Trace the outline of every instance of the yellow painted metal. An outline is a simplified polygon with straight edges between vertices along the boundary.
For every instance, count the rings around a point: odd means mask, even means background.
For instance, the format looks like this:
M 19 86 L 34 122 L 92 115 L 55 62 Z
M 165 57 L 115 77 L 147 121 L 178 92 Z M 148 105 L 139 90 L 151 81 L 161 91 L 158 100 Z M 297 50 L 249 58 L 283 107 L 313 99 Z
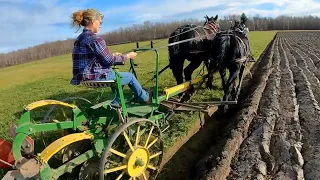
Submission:
M 111 147 L 110 152 L 124 158 L 126 157 L 126 155 L 112 148 Z
M 93 135 L 89 134 L 85 132 L 81 132 L 83 133 L 75 133 L 67 135 L 58 139 L 45 148 L 42 152 L 38 155 L 42 163 L 47 163 L 50 158 L 55 154 L 68 145 L 81 140 L 88 139 L 93 139 Z
M 141 175 L 146 170 L 148 165 L 149 165 L 149 161 L 150 157 L 148 149 L 141 147 L 133 151 L 129 158 L 128 157 L 127 166 L 127 174 L 132 177 L 137 177 Z
M 147 176 L 146 176 L 145 172 L 143 172 L 143 176 L 144 180 L 147 180 Z
M 205 75 L 204 75 L 200 77 L 190 81 L 177 85 L 173 87 L 167 88 L 164 89 L 164 91 L 166 95 L 166 100 L 168 100 L 169 96 L 172 94 L 177 92 L 178 91 L 185 91 L 189 89 L 190 85 L 195 84 L 199 82 L 205 78 L 207 76 Z
M 139 143 L 140 130 L 140 126 L 139 124 L 136 134 L 135 146 L 137 146 Z
M 148 134 L 147 140 L 146 141 L 143 145 L 139 145 L 140 135 L 140 126 L 137 127 L 137 132 L 134 138 L 136 142 L 132 143 L 127 133 L 124 130 L 122 133 L 129 147 L 126 154 L 122 153 L 115 149 L 111 148 L 109 152 L 123 158 L 122 160 L 122 164 L 116 167 L 113 167 L 109 169 L 104 169 L 104 174 L 113 173 L 111 172 L 121 171 L 121 172 L 116 179 L 117 180 L 122 178 L 124 174 L 126 174 L 131 178 L 129 179 L 134 180 L 143 175 L 143 179 L 147 179 L 146 172 L 147 169 L 157 170 L 157 167 L 156 167 L 151 164 L 150 163 L 150 159 L 156 158 L 164 152 L 160 151 L 152 155 L 151 156 L 149 148 L 153 146 L 159 139 L 160 138 L 153 138 L 152 135 L 155 126 L 152 126 Z
M 157 168 L 151 165 L 146 166 L 150 169 L 154 170 L 158 169 Z
M 116 180 L 120 180 L 123 175 L 124 175 L 125 171 L 123 171 L 116 179 Z
M 124 166 L 115 167 L 117 168 L 108 169 L 104 171 L 104 174 L 106 174 L 117 171 L 122 170 L 127 168 L 127 165 L 122 165 Z
M 150 159 L 152 159 L 162 154 L 162 151 L 159 152 L 155 154 L 150 156 Z
M 61 101 L 53 100 L 39 100 L 41 101 L 37 101 L 30 104 L 25 107 L 26 108 L 24 109 L 29 111 L 36 108 L 43 106 L 50 105 L 50 104 L 53 105 L 59 105 L 66 106 L 71 108 L 75 108 L 77 106 L 69 104 Z
M 155 142 L 159 139 L 157 138 L 153 140 L 147 147 L 148 150 L 154 143 L 157 143 Z
M 134 149 L 130 140 L 125 131 L 124 130 L 123 134 L 131 150 L 134 151 Z
M 146 148 L 150 139 L 152 132 L 154 128 L 154 126 L 152 126 L 152 127 L 147 138 L 146 142 L 144 147 Z

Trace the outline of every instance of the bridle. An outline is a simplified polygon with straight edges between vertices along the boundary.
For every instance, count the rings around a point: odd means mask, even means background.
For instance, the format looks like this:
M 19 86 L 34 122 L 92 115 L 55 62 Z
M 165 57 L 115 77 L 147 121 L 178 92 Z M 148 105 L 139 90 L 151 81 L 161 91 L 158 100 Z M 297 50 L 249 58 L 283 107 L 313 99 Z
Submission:
M 211 30 L 215 33 L 217 33 L 219 30 L 219 25 L 217 23 L 213 22 L 210 22 L 208 23 L 202 28 Z

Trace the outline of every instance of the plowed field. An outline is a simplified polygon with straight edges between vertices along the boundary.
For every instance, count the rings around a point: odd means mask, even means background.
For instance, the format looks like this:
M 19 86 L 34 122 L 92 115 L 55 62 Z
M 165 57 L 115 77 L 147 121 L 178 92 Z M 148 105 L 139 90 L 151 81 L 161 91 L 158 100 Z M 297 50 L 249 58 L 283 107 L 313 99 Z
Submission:
M 255 65 L 252 70 L 252 78 L 247 78 L 241 93 L 241 100 L 237 106 L 232 109 L 228 115 L 223 117 L 213 116 L 208 125 L 219 129 L 210 128 L 210 132 L 215 136 L 206 135 L 211 138 L 211 145 L 204 155 L 202 150 L 202 156 L 192 168 L 188 169 L 188 179 L 195 179 L 268 179 L 320 179 L 320 80 L 320 31 L 288 31 L 278 33 L 264 55 Z M 175 169 L 176 174 L 167 179 L 187 179 L 185 175 L 178 175 Z M 197 154 L 197 152 L 192 152 L 189 147 L 189 154 Z M 195 163 L 194 160 L 188 163 Z M 183 169 L 179 171 L 184 173 Z
M 232 118 L 220 119 L 224 121 L 230 121 L 235 120 L 233 126 L 228 126 L 225 130 L 229 137 L 224 140 L 225 142 L 220 153 L 215 152 L 214 145 L 208 153 L 197 165 L 195 178 L 202 179 L 309 179 L 320 179 L 320 109 L 319 105 L 320 99 L 320 84 L 319 80 L 320 76 L 320 53 L 319 49 L 320 45 L 320 32 L 279 32 L 274 40 L 267 58 L 263 59 L 255 69 L 254 76 L 255 80 L 247 90 L 253 92 L 244 97 L 242 106 Z

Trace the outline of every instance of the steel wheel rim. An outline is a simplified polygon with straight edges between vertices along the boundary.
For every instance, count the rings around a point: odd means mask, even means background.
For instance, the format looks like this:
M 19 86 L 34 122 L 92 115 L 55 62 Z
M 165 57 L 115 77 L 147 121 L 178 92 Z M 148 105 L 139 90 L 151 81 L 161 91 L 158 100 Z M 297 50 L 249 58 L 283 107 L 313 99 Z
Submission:
M 100 164 L 99 177 L 101 180 L 109 176 L 114 175 L 117 180 L 121 179 L 122 177 L 126 176 L 133 180 L 140 176 L 147 180 L 146 170 L 150 170 L 150 178 L 155 178 L 159 172 L 163 154 L 163 146 L 162 133 L 160 129 L 154 122 L 147 119 L 131 119 L 125 124 L 117 128 L 116 132 L 111 136 L 109 137 L 107 146 L 102 154 Z M 116 149 L 115 150 L 113 146 L 115 142 L 119 137 L 124 139 L 126 144 L 129 149 L 122 150 Z M 121 158 L 123 163 L 118 163 L 115 167 L 109 168 L 108 166 L 105 170 L 105 167 L 113 163 L 111 159 L 112 154 L 114 156 L 118 156 L 120 161 Z M 137 130 L 133 137 L 128 136 L 129 131 L 124 131 L 133 125 L 137 126 L 136 130 Z M 143 131 L 147 129 L 141 129 L 141 123 L 143 123 L 151 125 L 151 128 L 146 131 Z M 147 135 L 146 141 L 142 143 L 140 138 L 141 138 L 143 134 Z M 157 153 L 149 151 L 147 150 L 153 146 L 157 149 Z M 153 159 L 158 159 L 156 164 L 153 164 L 149 161 Z M 158 136 L 154 136 L 153 132 L 157 132 Z M 159 143 L 159 147 L 156 147 L 155 143 Z M 140 157 L 140 160 L 135 160 L 136 157 Z M 135 166 L 141 166 L 139 167 L 133 167 Z M 118 174 L 111 174 L 116 173 Z

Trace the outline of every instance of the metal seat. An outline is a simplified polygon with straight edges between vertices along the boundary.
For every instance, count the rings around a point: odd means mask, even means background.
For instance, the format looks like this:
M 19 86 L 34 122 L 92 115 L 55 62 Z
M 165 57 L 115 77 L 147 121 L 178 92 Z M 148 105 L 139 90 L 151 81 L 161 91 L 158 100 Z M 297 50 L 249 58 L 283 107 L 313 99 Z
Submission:
M 112 80 L 88 80 L 80 82 L 87 87 L 94 88 L 99 88 L 112 87 L 116 85 L 116 81 Z

